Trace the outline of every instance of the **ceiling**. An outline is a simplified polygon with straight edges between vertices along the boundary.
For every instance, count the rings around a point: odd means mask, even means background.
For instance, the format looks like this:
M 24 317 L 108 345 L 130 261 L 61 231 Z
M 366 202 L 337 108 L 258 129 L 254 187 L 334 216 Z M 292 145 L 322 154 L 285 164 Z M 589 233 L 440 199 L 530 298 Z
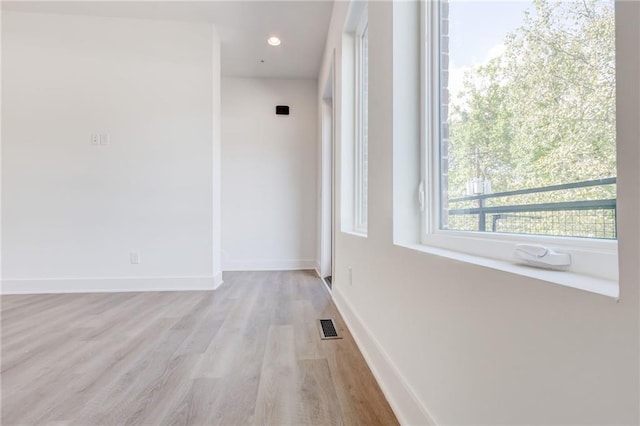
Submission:
M 307 1 L 295 0 L 289 1 L 75 1 L 2 1 L 2 10 L 98 16 L 189 21 L 214 23 L 221 38 L 221 57 L 222 74 L 226 76 L 277 78 L 316 78 L 320 67 L 333 5 L 333 0 Z M 282 44 L 277 47 L 268 46 L 266 39 L 273 34 L 281 38 Z

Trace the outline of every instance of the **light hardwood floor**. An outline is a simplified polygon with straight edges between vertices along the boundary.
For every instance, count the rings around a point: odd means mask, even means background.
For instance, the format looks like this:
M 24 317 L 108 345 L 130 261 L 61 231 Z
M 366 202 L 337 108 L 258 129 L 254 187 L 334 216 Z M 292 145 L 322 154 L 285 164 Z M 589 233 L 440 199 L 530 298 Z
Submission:
M 320 280 L 311 271 L 293 272 L 238 272 L 225 274 L 225 284 L 216 292 L 173 292 L 2 296 L 1 425 L 44 424 L 114 425 L 137 424 L 243 425 L 247 424 L 296 425 L 396 425 L 397 421 Z M 316 318 L 333 317 L 344 336 L 342 340 L 319 340 Z

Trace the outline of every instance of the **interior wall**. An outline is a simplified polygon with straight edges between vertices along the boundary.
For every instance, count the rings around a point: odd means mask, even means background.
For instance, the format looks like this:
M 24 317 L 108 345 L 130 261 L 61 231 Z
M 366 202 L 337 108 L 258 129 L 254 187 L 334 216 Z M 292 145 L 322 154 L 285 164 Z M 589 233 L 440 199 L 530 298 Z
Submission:
M 640 36 L 637 25 L 640 9 L 639 3 L 622 1 L 617 4 L 619 187 L 620 300 L 408 249 L 394 245 L 394 184 L 393 179 L 394 145 L 405 142 L 393 139 L 407 133 L 394 128 L 394 86 L 402 76 L 394 75 L 393 60 L 399 45 L 393 42 L 402 23 L 397 17 L 416 5 L 409 2 L 369 2 L 369 230 L 367 239 L 338 231 L 336 235 L 336 258 L 333 297 L 401 422 L 408 424 L 639 424 L 639 273 L 636 260 L 640 258 L 638 221 L 640 200 L 638 188 L 640 161 L 638 152 L 640 104 L 637 69 L 639 64 Z M 343 124 L 350 111 L 343 109 L 342 60 L 342 35 L 349 2 L 336 2 L 319 82 L 326 80 L 332 53 L 336 48 L 336 120 L 338 188 L 344 192 L 342 171 Z M 316 100 L 320 106 L 323 87 L 319 84 Z M 338 197 L 337 213 L 341 211 L 342 197 Z
M 3 292 L 109 291 L 114 290 L 210 288 L 214 286 L 213 160 L 214 118 L 214 99 L 219 92 L 213 77 L 219 70 L 219 48 L 214 29 L 210 24 L 168 22 L 131 19 L 2 12 L 2 236 Z M 110 134 L 107 146 L 91 144 L 91 134 Z M 130 252 L 140 253 L 140 264 L 131 264 Z
M 221 52 L 220 37 L 214 25 L 213 30 L 212 61 L 214 65 L 212 71 L 212 113 L 213 117 L 212 128 L 212 171 L 213 175 L 212 180 L 212 236 L 213 244 L 212 248 L 213 256 L 213 267 L 214 287 L 218 287 L 223 283 L 222 278 L 222 254 L 221 241 L 222 230 L 221 226 L 222 216 L 221 196 L 222 186 L 221 181 L 222 177 L 221 166 L 221 68 Z
M 316 80 L 263 79 L 222 77 L 222 246 L 224 270 L 254 270 L 311 269 L 315 268 L 317 219 L 316 182 L 317 159 L 316 142 L 317 129 Z M 276 105 L 287 105 L 291 108 L 288 116 L 274 114 Z

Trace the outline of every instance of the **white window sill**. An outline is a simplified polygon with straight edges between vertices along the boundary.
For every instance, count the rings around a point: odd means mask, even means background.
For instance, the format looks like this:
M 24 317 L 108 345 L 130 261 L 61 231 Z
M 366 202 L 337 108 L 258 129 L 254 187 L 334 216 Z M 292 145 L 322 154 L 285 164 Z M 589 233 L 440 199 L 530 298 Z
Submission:
M 583 275 L 571 272 L 546 270 L 506 261 L 487 258 L 434 247 L 420 244 L 396 244 L 396 245 L 434 255 L 489 268 L 536 279 L 609 297 L 618 300 L 619 298 L 619 287 L 617 281 Z
M 360 232 L 356 231 L 341 231 L 342 234 L 344 234 L 361 238 L 367 238 L 367 233 Z

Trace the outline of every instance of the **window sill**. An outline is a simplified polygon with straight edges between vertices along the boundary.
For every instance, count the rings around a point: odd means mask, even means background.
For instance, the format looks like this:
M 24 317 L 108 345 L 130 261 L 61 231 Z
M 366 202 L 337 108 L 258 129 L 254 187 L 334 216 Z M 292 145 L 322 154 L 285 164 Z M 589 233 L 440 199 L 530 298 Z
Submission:
M 367 233 L 360 232 L 356 231 L 341 231 L 342 234 L 344 234 L 361 238 L 368 238 Z
M 546 270 L 501 260 L 492 259 L 434 247 L 420 244 L 397 244 L 399 246 L 437 256 L 485 267 L 535 279 L 576 289 L 609 297 L 618 300 L 619 298 L 619 289 L 617 281 L 583 275 L 571 272 Z

